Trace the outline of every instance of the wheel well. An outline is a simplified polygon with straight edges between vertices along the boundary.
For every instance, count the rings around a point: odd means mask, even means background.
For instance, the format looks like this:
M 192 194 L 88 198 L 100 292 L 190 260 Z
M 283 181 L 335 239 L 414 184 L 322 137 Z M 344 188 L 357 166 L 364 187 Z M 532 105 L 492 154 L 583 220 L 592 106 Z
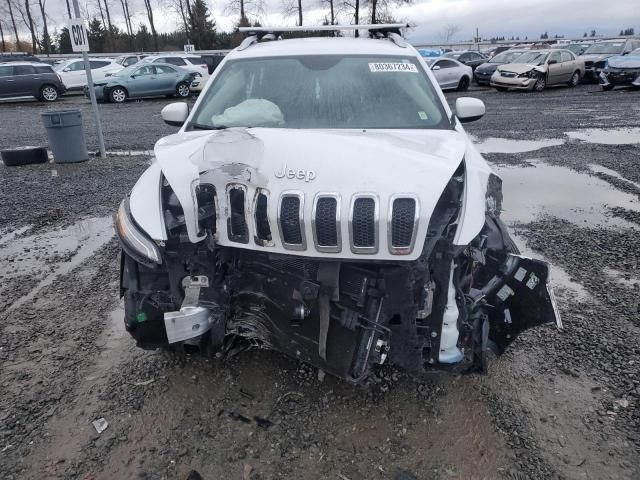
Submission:
M 108 91 L 110 95 L 112 91 L 117 88 L 121 88 L 128 96 L 128 92 L 127 88 L 120 85 L 115 85 L 117 86 L 110 87 Z

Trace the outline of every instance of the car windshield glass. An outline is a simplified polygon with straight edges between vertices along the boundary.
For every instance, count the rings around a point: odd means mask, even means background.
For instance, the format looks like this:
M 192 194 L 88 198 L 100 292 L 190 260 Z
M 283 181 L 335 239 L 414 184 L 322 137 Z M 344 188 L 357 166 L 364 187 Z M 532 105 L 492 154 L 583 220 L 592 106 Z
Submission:
M 602 42 L 600 43 L 596 43 L 590 46 L 584 53 L 585 55 L 592 54 L 612 54 L 621 53 L 623 49 L 624 43 L 622 42 Z
M 522 52 L 515 52 L 507 51 L 501 53 L 490 59 L 488 63 L 509 63 L 522 54 Z
M 549 53 L 532 52 L 528 52 L 516 57 L 511 63 L 516 63 L 536 65 L 540 65 L 544 63 Z
M 115 59 L 115 63 L 122 65 L 123 65 L 125 60 L 128 57 L 126 56 L 120 56 Z
M 126 77 L 131 75 L 141 66 L 137 65 L 132 65 L 124 68 L 113 75 L 121 77 Z
M 629 56 L 640 56 L 640 48 L 639 48 L 635 50 L 630 53 Z
M 436 91 L 416 59 L 397 56 L 362 56 L 312 55 L 314 56 L 259 58 L 227 62 L 199 104 L 191 123 L 201 128 L 220 128 L 237 126 L 283 128 L 326 128 L 345 129 L 378 128 L 400 129 L 405 128 L 449 128 L 449 121 Z
M 456 52 L 454 53 L 447 53 L 445 56 L 452 58 L 458 59 L 462 54 L 461 52 Z

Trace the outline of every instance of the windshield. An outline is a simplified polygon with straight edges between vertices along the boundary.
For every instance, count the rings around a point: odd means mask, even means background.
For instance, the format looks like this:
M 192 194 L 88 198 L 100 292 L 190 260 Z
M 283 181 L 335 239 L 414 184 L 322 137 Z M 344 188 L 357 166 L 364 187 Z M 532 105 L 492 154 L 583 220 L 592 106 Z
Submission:
M 458 59 L 463 53 L 464 52 L 450 52 L 445 55 L 446 57 Z
M 436 91 L 416 59 L 403 57 L 315 55 L 313 56 L 260 58 L 227 61 L 200 103 L 189 126 L 191 128 L 221 128 L 237 126 L 281 128 L 321 128 L 344 129 L 379 128 L 399 129 L 406 128 L 449 128 L 449 122 Z
M 126 77 L 131 75 L 141 66 L 137 65 L 133 65 L 124 68 L 113 74 L 113 76 L 124 77 Z
M 497 55 L 490 59 L 488 63 L 510 63 L 524 52 L 521 51 L 506 51 Z
M 592 54 L 614 54 L 621 53 L 624 46 L 624 42 L 599 42 L 601 43 L 596 43 L 587 48 L 584 53 L 585 55 Z
M 126 56 L 120 56 L 115 59 L 115 63 L 122 65 L 123 65 L 125 60 L 128 57 Z
M 514 59 L 512 63 L 526 64 L 537 65 L 542 65 L 546 60 L 548 53 L 532 52 L 528 52 L 518 56 Z

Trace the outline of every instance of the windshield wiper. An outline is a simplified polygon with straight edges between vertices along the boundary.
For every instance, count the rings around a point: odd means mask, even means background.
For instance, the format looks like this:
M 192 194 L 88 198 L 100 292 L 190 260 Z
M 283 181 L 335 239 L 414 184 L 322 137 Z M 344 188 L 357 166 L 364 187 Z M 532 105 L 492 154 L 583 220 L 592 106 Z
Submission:
M 223 130 L 229 128 L 227 127 L 222 125 L 218 126 L 214 126 L 210 125 L 202 124 L 191 122 L 189 125 L 190 128 L 198 130 Z

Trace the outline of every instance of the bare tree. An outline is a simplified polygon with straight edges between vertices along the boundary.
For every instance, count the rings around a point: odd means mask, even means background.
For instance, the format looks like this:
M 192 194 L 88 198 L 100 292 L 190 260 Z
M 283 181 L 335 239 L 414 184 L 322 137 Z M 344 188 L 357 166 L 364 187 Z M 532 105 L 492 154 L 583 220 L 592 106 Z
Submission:
M 16 49 L 18 52 L 21 48 L 20 40 L 19 37 L 16 24 L 14 13 L 12 6 L 12 0 L 6 0 L 7 2 L 10 17 L 12 24 L 13 29 L 16 40 Z
M 3 27 L 3 23 L 4 22 L 0 21 L 0 36 L 2 47 L 2 51 L 5 52 L 6 52 L 6 46 Z
M 225 12 L 228 14 L 239 14 L 240 18 L 239 23 L 246 24 L 244 23 L 250 24 L 248 17 L 258 18 L 264 15 L 265 9 L 264 4 L 264 0 L 229 0 L 225 8 Z
M 74 18 L 72 16 L 70 4 L 69 0 L 65 0 L 67 9 L 68 17 L 70 19 Z
M 24 0 L 24 4 L 22 6 L 18 5 L 18 9 L 23 21 L 23 22 L 29 31 L 31 36 L 32 50 L 33 53 L 37 53 L 37 46 L 38 42 L 37 35 L 37 26 L 34 21 L 31 11 L 29 0 Z
M 327 6 L 329 9 L 329 18 L 324 17 L 326 18 L 326 22 L 330 25 L 334 25 L 335 24 L 336 16 L 336 11 L 335 7 L 334 0 L 320 0 L 320 5 L 323 6 Z
M 443 29 L 440 34 L 440 36 L 445 43 L 449 43 L 456 34 L 460 32 L 460 26 L 455 24 L 447 24 Z
M 42 18 L 43 22 L 43 40 L 42 45 L 44 48 L 46 54 L 49 55 L 51 52 L 51 38 L 49 35 L 47 20 L 47 16 L 45 10 L 46 0 L 38 0 L 38 3 Z
M 298 16 L 298 23 L 297 21 L 298 26 L 303 26 L 302 0 L 283 0 L 283 14 L 288 17 L 296 15 Z
M 127 32 L 130 36 L 133 35 L 133 29 L 131 20 L 131 16 L 129 12 L 129 5 L 128 0 L 120 0 L 127 30 Z
M 153 8 L 151 4 L 151 0 L 144 0 L 145 7 L 152 35 L 154 41 L 154 45 L 155 51 L 159 51 L 158 40 L 157 32 L 155 26 L 153 14 Z
M 112 29 L 112 25 L 109 7 L 108 0 L 102 0 L 104 5 L 107 21 L 109 36 L 111 35 Z

